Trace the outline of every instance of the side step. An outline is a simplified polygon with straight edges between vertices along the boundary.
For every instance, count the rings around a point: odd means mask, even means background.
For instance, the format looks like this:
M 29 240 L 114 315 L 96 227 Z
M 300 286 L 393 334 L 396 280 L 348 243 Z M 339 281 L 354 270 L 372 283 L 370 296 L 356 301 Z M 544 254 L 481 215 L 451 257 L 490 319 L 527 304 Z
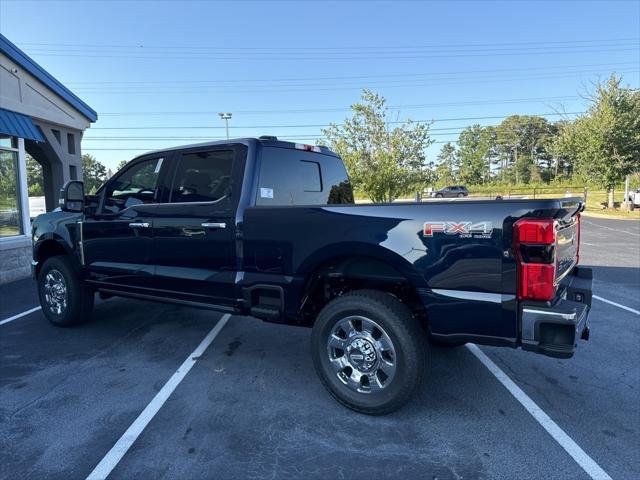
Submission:
M 268 305 L 257 305 L 250 308 L 250 312 L 251 316 L 269 321 L 277 321 L 281 316 L 281 312 L 277 307 Z

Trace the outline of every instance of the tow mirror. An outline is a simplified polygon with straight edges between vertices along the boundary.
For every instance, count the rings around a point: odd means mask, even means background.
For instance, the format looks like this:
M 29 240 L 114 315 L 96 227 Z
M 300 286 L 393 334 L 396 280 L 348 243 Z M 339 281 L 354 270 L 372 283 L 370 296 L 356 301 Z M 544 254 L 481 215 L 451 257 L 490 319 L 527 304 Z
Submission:
M 61 195 L 59 201 L 60 206 L 63 211 L 74 212 L 82 212 L 84 208 L 84 186 L 83 181 L 73 180 L 66 183 L 61 190 Z

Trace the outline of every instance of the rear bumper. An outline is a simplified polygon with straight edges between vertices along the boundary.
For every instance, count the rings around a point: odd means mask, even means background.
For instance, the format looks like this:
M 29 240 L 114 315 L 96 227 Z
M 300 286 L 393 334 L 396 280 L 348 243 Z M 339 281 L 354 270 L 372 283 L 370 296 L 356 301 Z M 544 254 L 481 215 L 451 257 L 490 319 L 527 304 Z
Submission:
M 536 303 L 523 303 L 520 308 L 521 328 L 521 344 L 523 349 L 554 357 L 567 358 L 573 356 L 579 339 L 588 340 L 589 336 L 588 316 L 591 308 L 592 292 L 592 269 L 576 266 L 559 287 L 558 295 L 554 301 L 546 304 Z

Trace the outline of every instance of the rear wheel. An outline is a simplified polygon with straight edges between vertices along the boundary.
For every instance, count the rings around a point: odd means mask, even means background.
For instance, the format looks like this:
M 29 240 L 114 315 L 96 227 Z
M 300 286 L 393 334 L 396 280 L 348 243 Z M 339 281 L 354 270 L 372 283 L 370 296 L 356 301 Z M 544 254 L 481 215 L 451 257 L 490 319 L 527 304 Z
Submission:
M 51 323 L 57 326 L 70 326 L 79 324 L 89 320 L 92 312 L 94 297 L 93 291 L 82 284 L 67 258 L 63 256 L 54 256 L 45 261 L 38 275 L 38 288 L 41 307 L 44 314 Z
M 313 328 L 311 343 L 313 361 L 316 371 L 325 387 L 339 402 L 356 411 L 369 414 L 385 414 L 398 409 L 412 397 L 423 377 L 425 358 L 428 345 L 424 340 L 423 330 L 408 308 L 393 296 L 379 291 L 361 290 L 346 294 L 331 301 L 320 313 Z
M 456 196 L 459 198 L 465 197 L 464 196 L 464 194 L 462 193 L 460 193 Z

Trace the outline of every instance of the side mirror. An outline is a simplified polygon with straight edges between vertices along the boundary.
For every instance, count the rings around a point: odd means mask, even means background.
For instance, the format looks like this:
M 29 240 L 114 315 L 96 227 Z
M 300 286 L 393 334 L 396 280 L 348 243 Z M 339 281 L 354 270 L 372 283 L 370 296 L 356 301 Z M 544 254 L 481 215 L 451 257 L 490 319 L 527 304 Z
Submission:
M 61 190 L 61 193 L 59 201 L 60 206 L 63 211 L 74 212 L 82 212 L 84 208 L 84 202 L 85 198 L 84 191 L 84 185 L 82 181 L 73 180 L 66 183 Z

